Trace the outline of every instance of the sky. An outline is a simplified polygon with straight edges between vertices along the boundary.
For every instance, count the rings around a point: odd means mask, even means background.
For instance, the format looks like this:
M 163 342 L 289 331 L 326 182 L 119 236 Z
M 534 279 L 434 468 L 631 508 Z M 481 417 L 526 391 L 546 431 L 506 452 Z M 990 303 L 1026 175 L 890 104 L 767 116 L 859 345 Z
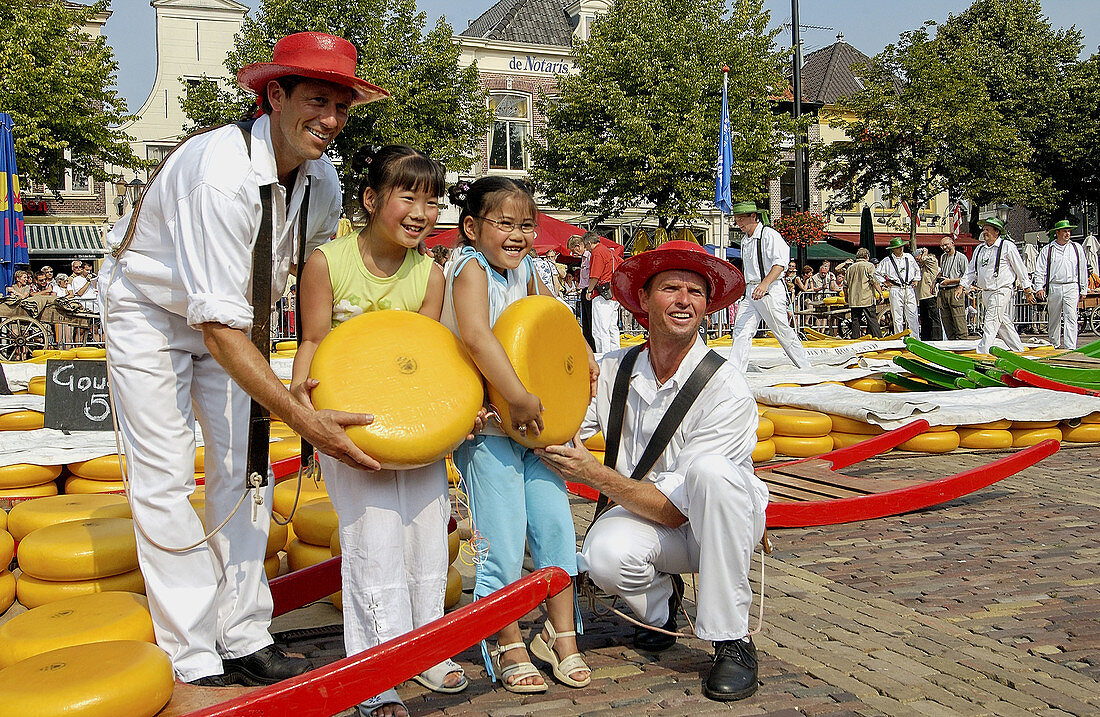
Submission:
M 802 0 L 799 4 L 804 55 L 834 42 L 837 32 L 843 32 L 845 40 L 871 57 L 897 38 L 901 32 L 919 27 L 926 20 L 942 21 L 966 9 L 970 3 L 966 0 Z M 147 0 L 112 0 L 113 15 L 106 24 L 105 33 L 119 63 L 117 79 L 119 91 L 131 112 L 140 108 L 152 86 L 155 73 L 154 11 Z M 1100 43 L 1100 0 L 1042 0 L 1043 11 L 1055 27 L 1075 26 L 1083 32 L 1084 47 L 1082 58 L 1096 52 Z M 427 14 L 430 27 L 443 14 L 458 33 L 497 0 L 418 0 L 419 8 Z M 765 0 L 765 8 L 771 12 L 770 25 L 774 27 L 791 22 L 791 0 Z M 254 9 L 260 0 L 239 0 Z M 781 37 L 790 42 L 789 26 Z

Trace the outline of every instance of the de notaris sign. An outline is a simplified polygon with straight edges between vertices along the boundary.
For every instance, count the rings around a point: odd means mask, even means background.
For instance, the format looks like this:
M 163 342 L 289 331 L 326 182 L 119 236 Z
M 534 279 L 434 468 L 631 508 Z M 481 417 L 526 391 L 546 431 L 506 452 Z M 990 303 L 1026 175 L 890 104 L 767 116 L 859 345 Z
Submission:
M 527 55 L 523 56 L 513 56 L 508 65 L 509 69 L 516 71 L 540 72 L 558 75 L 566 75 L 570 74 L 570 65 L 564 61 L 558 61 L 540 58 L 532 55 Z

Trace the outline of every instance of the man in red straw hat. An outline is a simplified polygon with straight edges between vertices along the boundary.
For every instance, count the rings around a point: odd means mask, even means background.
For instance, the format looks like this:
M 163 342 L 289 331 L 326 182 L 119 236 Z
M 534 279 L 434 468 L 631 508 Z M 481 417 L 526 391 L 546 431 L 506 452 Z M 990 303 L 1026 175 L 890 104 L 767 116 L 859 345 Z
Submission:
M 539 456 L 566 479 L 596 487 L 614 505 L 596 518 L 586 536 L 577 562 L 597 587 L 623 598 L 643 623 L 659 629 L 637 628 L 633 644 L 640 650 L 658 651 L 673 646 L 683 573 L 699 572 L 696 636 L 715 642 L 715 659 L 702 690 L 711 700 L 739 700 L 757 689 L 757 661 L 747 625 L 752 598 L 748 575 L 752 553 L 764 531 L 768 489 L 754 474 L 751 455 L 756 445 L 757 408 L 753 397 L 739 369 L 708 349 L 698 333 L 703 317 L 732 303 L 744 289 L 743 277 L 731 264 L 710 255 L 692 241 L 672 241 L 627 259 L 612 277 L 615 298 L 650 329 L 647 345 L 607 354 L 602 361 L 598 388 L 575 445 L 547 447 Z M 607 447 L 603 466 L 579 442 L 602 429 Z
M 258 95 L 263 114 L 253 121 L 200 132 L 179 145 L 154 172 L 130 215 L 122 218 L 109 235 L 113 256 L 103 265 L 100 307 L 105 328 L 110 384 L 126 457 L 138 552 L 158 644 L 169 653 L 178 679 L 208 686 L 272 683 L 304 672 L 309 663 L 278 650 L 268 632 L 273 604 L 263 567 L 273 495 L 267 468 L 267 408 L 319 449 L 351 464 L 375 469 L 379 466 L 351 443 L 343 428 L 372 421 L 369 415 L 316 411 L 295 401 L 268 365 L 270 300 L 281 296 L 299 246 L 327 241 L 335 232 L 342 202 L 338 177 L 325 151 L 345 125 L 350 106 L 388 96 L 385 91 L 356 77 L 356 49 L 344 39 L 319 33 L 300 33 L 279 40 L 272 61 L 242 67 L 237 80 Z M 205 450 L 205 526 L 217 533 L 204 541 L 204 525 L 187 499 L 195 487 L 195 418 L 202 425 Z

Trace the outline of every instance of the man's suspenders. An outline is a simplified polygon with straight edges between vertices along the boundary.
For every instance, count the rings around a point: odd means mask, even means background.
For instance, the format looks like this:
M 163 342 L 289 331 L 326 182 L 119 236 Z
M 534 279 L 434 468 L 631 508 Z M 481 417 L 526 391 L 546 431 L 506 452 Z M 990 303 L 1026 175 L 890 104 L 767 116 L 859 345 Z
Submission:
M 703 389 L 725 360 L 711 349 L 704 357 L 681 388 L 658 425 L 630 477 L 633 480 L 640 480 L 647 475 L 667 446 L 684 417 Z M 640 345 L 628 350 L 618 368 L 613 386 L 609 416 L 605 438 L 604 465 L 615 470 L 622 431 L 627 393 L 634 364 L 645 345 Z M 598 499 L 593 521 L 611 506 L 609 499 L 601 494 Z

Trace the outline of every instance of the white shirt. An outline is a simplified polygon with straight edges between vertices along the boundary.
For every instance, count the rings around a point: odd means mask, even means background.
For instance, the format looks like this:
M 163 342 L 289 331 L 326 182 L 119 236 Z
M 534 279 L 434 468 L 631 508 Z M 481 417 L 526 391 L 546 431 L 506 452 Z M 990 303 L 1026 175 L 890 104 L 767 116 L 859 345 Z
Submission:
M 653 483 L 684 515 L 688 513 L 683 486 L 686 467 L 699 455 L 722 455 L 728 457 L 747 477 L 753 474 L 751 455 L 756 446 L 756 431 L 759 419 L 755 401 L 741 373 L 728 360 L 718 369 L 689 409 L 664 450 L 645 479 Z M 710 349 L 698 338 L 673 376 L 659 388 L 650 362 L 648 349 L 643 349 L 634 364 L 626 402 L 616 468 L 619 473 L 629 476 L 637 465 L 651 437 L 679 390 Z M 583 439 L 601 430 L 606 435 L 614 380 L 626 349 L 605 354 L 600 362 L 600 373 L 596 398 L 591 402 L 580 431 Z
M 888 281 L 896 285 L 905 286 L 911 286 L 913 282 L 918 282 L 921 278 L 921 270 L 914 256 L 904 251 L 901 257 L 896 257 L 892 253 L 879 261 L 874 273 L 877 281 L 881 284 Z
M 950 256 L 945 252 L 939 259 L 941 276 L 946 279 L 961 279 L 965 274 L 967 270 L 967 261 L 965 255 L 956 250 Z
M 967 272 L 962 278 L 960 283 L 964 288 L 976 284 L 981 290 L 996 290 L 1014 287 L 1018 279 L 1025 289 L 1031 288 L 1030 278 L 1019 251 L 1014 242 L 999 237 L 992 245 L 988 245 L 983 241 L 976 247 L 969 263 Z M 996 272 L 998 247 L 1003 246 L 1000 270 Z
M 1046 289 L 1048 264 L 1050 269 L 1050 284 L 1077 284 L 1081 293 L 1086 293 L 1088 286 L 1088 273 L 1084 250 L 1070 240 L 1064 246 L 1052 241 L 1040 250 L 1036 263 L 1033 278 L 1034 285 Z
M 578 286 L 582 289 L 588 289 L 590 282 L 590 274 L 591 252 L 587 249 L 581 257 L 581 261 Z
M 185 317 L 191 327 L 211 321 L 246 331 L 252 326 L 251 287 L 253 246 L 261 224 L 260 185 L 272 183 L 272 302 L 283 294 L 292 261 L 296 260 L 298 218 L 307 175 L 312 185 L 307 231 L 307 249 L 334 236 L 342 205 L 339 179 L 328 157 L 306 161 L 299 167 L 288 208 L 286 188 L 279 184 L 270 136 L 270 118 L 264 114 L 252 125 L 251 158 L 237 126 L 230 125 L 193 138 L 172 155 L 147 190 L 132 244 L 118 259 L 118 269 L 146 298 L 169 312 Z M 129 223 L 129 213 L 117 222 L 106 238 L 112 247 L 121 243 Z M 115 262 L 109 257 L 99 273 L 110 277 Z
M 790 247 L 775 229 L 758 222 L 752 236 L 744 236 L 741 245 L 742 263 L 745 269 L 744 274 L 746 284 L 759 284 L 774 266 L 781 266 L 785 270 L 790 262 Z M 746 296 L 752 295 L 750 291 L 746 288 Z M 760 248 L 759 256 L 757 252 L 758 243 Z M 759 259 L 764 260 L 761 268 Z

